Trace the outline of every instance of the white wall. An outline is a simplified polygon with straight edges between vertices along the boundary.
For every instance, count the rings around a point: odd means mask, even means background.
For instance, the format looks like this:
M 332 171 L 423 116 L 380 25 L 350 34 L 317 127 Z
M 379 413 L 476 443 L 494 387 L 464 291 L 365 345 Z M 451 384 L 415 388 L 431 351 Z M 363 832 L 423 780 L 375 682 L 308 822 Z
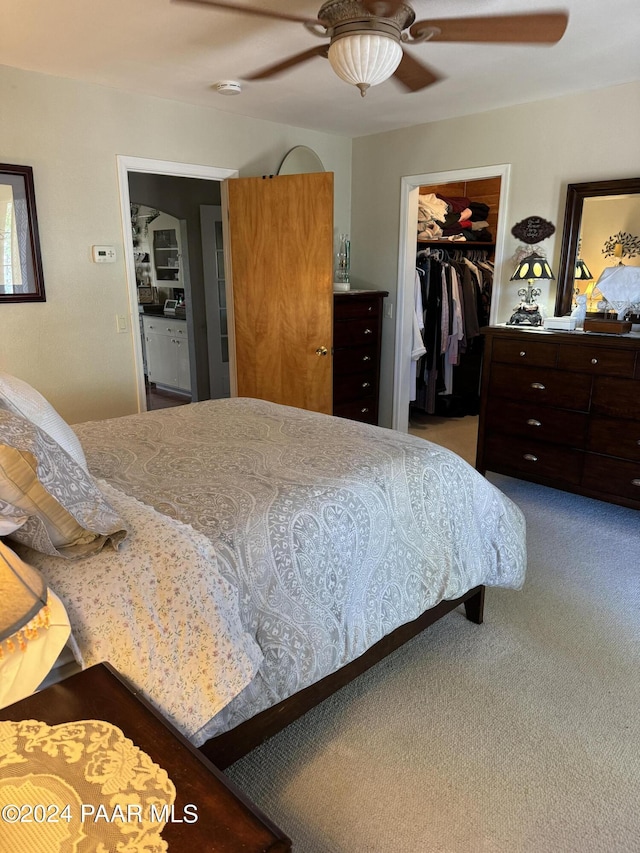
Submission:
M 556 227 L 556 234 L 543 243 L 553 268 L 557 273 L 567 183 L 633 177 L 640 173 L 640 82 L 607 89 L 525 105 L 358 138 L 353 143 L 351 248 L 352 252 L 352 287 L 370 286 L 391 291 L 389 299 L 395 306 L 398 265 L 398 246 L 400 215 L 400 179 L 405 176 L 500 164 L 511 164 L 510 193 L 507 210 L 509 227 L 532 214 L 550 220 Z M 390 426 L 395 328 L 395 318 L 384 320 L 381 389 L 381 425 Z M 509 282 L 498 282 L 499 320 L 506 320 L 517 299 Z M 509 234 L 511 240 L 505 248 L 505 259 L 511 257 L 520 242 Z M 547 293 L 548 311 L 553 314 L 554 292 Z M 511 268 L 505 261 L 505 276 Z
M 34 304 L 8 303 L 0 304 L 0 368 L 36 386 L 71 423 L 131 413 L 137 410 L 132 337 L 116 332 L 116 314 L 129 314 L 116 161 L 117 154 L 238 169 L 241 176 L 275 173 L 284 154 L 295 145 L 307 145 L 317 151 L 327 170 L 335 172 L 335 232 L 350 231 L 351 140 L 198 107 L 0 66 L 0 162 L 33 166 L 37 209 L 47 302 Z M 91 262 L 90 249 L 93 244 L 116 245 L 117 263 L 96 265 Z

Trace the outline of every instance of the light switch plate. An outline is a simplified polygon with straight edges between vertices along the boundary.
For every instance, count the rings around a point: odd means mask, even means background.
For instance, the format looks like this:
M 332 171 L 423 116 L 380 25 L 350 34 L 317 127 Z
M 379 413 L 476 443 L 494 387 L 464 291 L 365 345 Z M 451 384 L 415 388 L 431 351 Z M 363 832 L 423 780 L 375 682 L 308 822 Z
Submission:
M 106 263 L 115 262 L 116 258 L 115 246 L 95 245 L 92 248 L 92 258 L 95 263 Z

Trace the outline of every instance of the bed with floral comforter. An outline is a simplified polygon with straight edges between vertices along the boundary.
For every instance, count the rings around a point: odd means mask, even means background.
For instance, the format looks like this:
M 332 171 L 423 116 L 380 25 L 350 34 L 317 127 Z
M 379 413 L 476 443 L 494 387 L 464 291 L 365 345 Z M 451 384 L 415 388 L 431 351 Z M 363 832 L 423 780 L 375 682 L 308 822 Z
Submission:
M 130 522 L 129 544 L 76 563 L 45 566 L 51 584 L 67 606 L 79 654 L 86 665 L 107 658 L 199 745 L 334 672 L 389 633 L 444 600 L 455 599 L 478 584 L 519 589 L 524 579 L 526 556 L 524 517 L 511 501 L 455 454 L 425 440 L 385 429 L 252 399 L 234 397 L 75 426 L 91 470 L 111 504 Z

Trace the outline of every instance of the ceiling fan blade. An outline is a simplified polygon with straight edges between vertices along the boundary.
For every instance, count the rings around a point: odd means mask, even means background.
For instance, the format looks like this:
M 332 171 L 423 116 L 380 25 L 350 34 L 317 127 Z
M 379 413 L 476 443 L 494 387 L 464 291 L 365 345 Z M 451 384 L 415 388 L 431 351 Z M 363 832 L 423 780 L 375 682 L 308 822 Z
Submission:
M 465 18 L 441 19 L 429 21 L 425 20 L 416 22 L 411 26 L 409 31 L 412 37 L 416 38 L 426 30 L 433 28 L 438 31 L 433 36 L 431 40 L 440 42 L 539 43 L 553 44 L 560 40 L 565 32 L 569 16 L 564 12 L 548 12 Z
M 318 45 L 308 50 L 290 57 L 280 62 L 264 68 L 250 75 L 245 75 L 244 79 L 251 80 L 259 80 L 274 76 L 285 71 L 294 66 L 302 63 L 316 56 L 320 56 L 327 57 L 329 45 Z
M 325 25 L 318 19 L 308 18 L 281 12 L 230 2 L 218 2 L 218 0 L 173 0 L 173 2 L 179 2 L 195 4 L 224 9 L 247 14 L 272 18 L 279 20 L 284 20 L 311 25 Z
M 402 59 L 398 67 L 394 73 L 394 77 L 409 91 L 414 92 L 419 91 L 443 79 L 439 74 L 432 70 L 409 54 L 405 51 Z
M 362 5 L 366 11 L 373 15 L 381 17 L 391 17 L 398 11 L 404 0 L 363 0 Z

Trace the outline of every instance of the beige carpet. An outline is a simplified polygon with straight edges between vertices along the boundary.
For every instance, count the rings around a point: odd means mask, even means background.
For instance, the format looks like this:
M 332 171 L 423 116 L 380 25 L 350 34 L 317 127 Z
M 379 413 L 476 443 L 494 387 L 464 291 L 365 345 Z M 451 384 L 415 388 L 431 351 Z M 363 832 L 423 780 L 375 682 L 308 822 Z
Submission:
M 529 561 L 527 580 L 522 591 L 488 590 L 484 626 L 473 625 L 457 610 L 227 771 L 261 808 L 292 837 L 296 853 L 542 853 L 604 853 L 640 851 L 640 513 L 495 475 L 489 477 L 519 504 L 527 516 Z
M 414 414 L 410 421 L 409 432 L 414 435 L 444 446 L 454 451 L 473 466 L 475 466 L 478 427 L 478 416 L 467 416 L 460 418 L 446 418 L 433 415 Z

